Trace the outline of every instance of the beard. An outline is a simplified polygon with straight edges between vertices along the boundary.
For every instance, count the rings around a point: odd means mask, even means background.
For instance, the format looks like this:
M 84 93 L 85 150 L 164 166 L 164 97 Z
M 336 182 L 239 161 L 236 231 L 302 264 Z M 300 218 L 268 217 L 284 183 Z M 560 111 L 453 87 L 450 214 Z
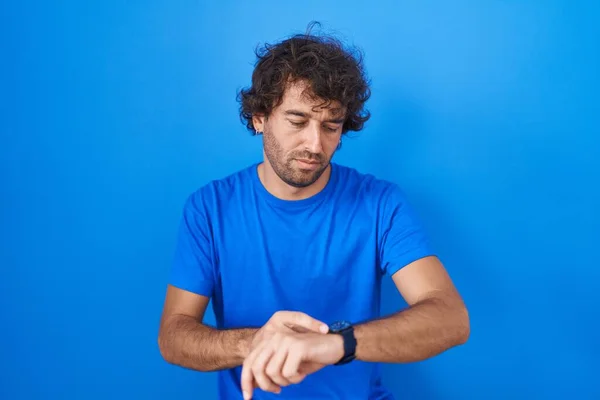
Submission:
M 293 187 L 300 188 L 308 187 L 318 180 L 328 166 L 330 161 L 323 152 L 320 154 L 310 153 L 306 151 L 300 151 L 291 153 L 286 157 L 285 152 L 273 135 L 266 129 L 263 133 L 263 143 L 266 156 L 274 171 L 283 182 Z M 294 160 L 298 158 L 318 162 L 319 162 L 318 168 L 314 170 L 301 169 Z

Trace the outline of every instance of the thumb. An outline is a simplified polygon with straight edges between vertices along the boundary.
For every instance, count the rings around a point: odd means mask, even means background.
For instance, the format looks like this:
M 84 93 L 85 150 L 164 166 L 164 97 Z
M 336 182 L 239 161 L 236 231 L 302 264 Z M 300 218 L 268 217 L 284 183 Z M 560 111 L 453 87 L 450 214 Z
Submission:
M 282 323 L 287 327 L 295 331 L 302 333 L 309 331 L 320 333 L 327 333 L 329 329 L 328 325 L 323 322 L 316 319 L 312 317 L 307 314 L 300 312 L 281 312 L 280 315 Z

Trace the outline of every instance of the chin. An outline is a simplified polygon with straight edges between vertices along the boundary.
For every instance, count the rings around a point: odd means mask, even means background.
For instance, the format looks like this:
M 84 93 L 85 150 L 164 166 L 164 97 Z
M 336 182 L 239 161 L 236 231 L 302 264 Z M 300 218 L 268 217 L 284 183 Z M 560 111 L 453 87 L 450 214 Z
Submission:
M 315 183 L 319 178 L 322 174 L 324 170 L 312 171 L 296 170 L 294 176 L 294 178 L 290 179 L 290 184 L 295 187 L 301 188 L 303 187 L 307 187 Z
M 286 183 L 291 186 L 298 188 L 304 188 L 309 186 L 315 182 L 317 180 L 312 179 L 308 180 L 306 180 L 288 179 L 290 180 L 286 180 Z

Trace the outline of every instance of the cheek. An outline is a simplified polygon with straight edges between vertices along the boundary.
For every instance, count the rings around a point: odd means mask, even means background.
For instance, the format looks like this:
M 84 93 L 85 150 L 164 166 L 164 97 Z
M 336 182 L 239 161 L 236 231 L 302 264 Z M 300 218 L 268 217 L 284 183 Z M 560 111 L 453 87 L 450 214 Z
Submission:
M 285 158 L 302 146 L 292 135 L 286 135 L 285 131 L 280 131 L 276 134 L 273 132 L 270 133 L 269 138 L 265 137 L 265 146 L 269 147 L 274 155 L 276 155 L 281 158 Z

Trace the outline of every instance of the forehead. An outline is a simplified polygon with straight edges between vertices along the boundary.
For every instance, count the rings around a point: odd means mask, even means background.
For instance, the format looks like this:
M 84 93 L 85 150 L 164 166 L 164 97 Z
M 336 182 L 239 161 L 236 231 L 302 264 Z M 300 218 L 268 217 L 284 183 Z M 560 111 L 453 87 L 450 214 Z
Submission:
M 343 117 L 345 110 L 339 101 L 326 101 L 314 96 L 308 84 L 303 82 L 295 82 L 288 85 L 284 92 L 281 104 L 278 108 L 282 111 L 285 111 L 292 108 L 312 115 L 324 115 L 328 117 Z

